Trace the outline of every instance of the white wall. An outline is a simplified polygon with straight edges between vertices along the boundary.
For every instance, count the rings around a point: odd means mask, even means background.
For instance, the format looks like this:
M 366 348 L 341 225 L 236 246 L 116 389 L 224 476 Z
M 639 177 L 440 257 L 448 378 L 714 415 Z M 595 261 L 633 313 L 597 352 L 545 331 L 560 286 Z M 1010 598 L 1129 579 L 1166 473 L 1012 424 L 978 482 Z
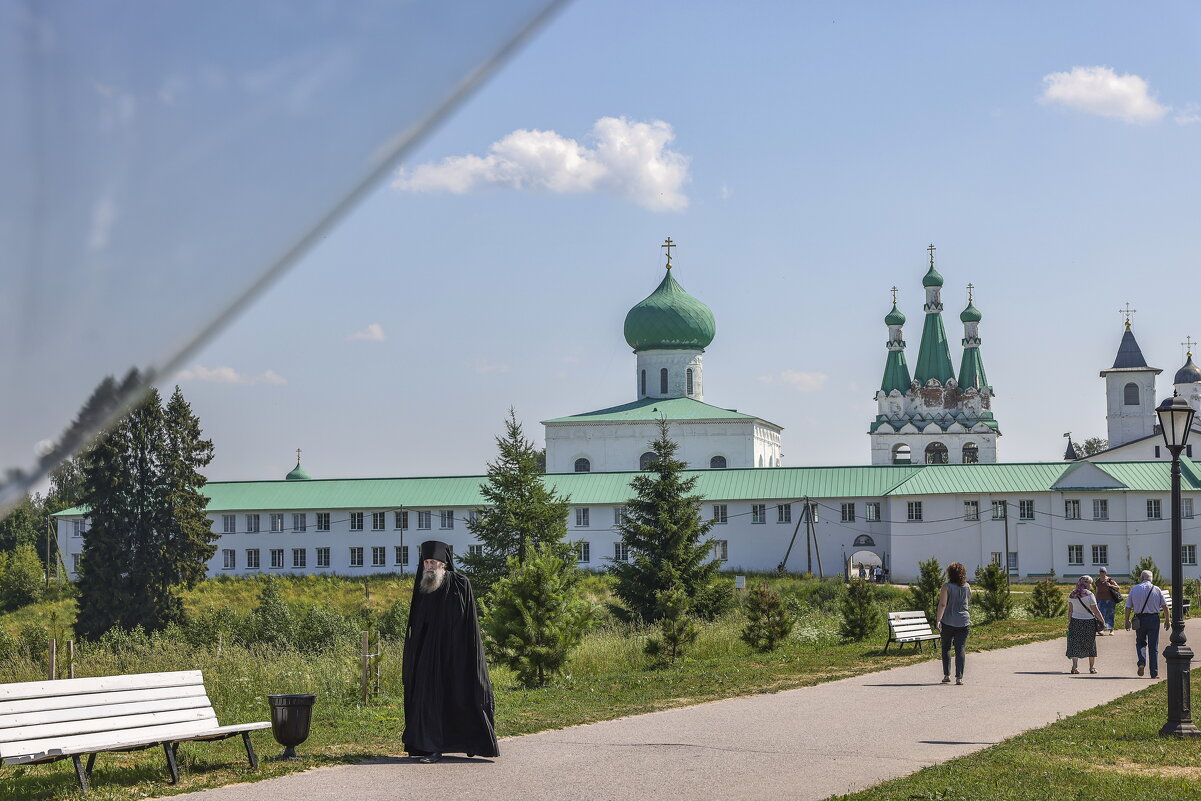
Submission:
M 548 472 L 574 472 L 575 461 L 581 457 L 590 459 L 591 472 L 610 472 L 639 470 L 639 457 L 650 449 L 649 443 L 658 437 L 658 426 L 650 421 L 633 423 L 613 422 L 550 424 L 545 427 Z M 771 466 L 778 463 L 780 455 L 780 432 L 752 419 L 726 421 L 669 421 L 671 438 L 681 446 L 676 455 L 692 468 L 708 469 L 713 455 L 725 456 L 728 468 L 759 466 L 759 458 L 776 460 Z

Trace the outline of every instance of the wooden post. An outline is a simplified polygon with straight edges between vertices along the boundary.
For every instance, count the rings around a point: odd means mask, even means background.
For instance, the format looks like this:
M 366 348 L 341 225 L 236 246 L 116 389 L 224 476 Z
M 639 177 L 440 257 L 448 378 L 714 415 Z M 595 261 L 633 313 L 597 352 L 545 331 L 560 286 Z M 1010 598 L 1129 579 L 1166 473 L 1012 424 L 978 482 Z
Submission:
M 56 673 L 57 643 L 55 638 L 49 638 L 49 645 L 48 678 L 54 681 L 57 677 Z
M 369 684 L 369 632 L 365 631 L 361 633 L 361 652 L 360 656 L 361 668 L 360 682 L 361 698 L 363 705 L 368 704 Z
M 69 665 L 68 678 L 73 679 L 75 678 L 75 644 L 74 640 L 67 640 Z

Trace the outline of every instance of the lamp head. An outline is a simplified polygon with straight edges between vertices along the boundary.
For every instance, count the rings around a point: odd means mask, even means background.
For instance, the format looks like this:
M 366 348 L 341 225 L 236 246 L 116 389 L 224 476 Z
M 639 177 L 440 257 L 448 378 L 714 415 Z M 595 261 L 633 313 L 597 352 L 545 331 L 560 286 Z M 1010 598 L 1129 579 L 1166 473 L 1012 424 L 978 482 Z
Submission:
M 1157 407 L 1156 411 L 1165 443 L 1169 449 L 1178 450 L 1184 448 L 1187 440 L 1195 412 L 1186 399 L 1174 393 L 1172 397 L 1166 399 Z

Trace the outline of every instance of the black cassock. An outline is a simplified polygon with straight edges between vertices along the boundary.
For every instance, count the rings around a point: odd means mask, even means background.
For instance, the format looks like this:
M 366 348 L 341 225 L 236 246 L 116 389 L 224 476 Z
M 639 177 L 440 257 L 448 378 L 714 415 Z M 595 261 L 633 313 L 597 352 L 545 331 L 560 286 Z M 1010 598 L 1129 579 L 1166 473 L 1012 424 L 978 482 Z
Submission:
M 448 569 L 442 586 L 428 595 L 415 588 L 412 601 L 403 657 L 405 729 L 401 738 L 409 755 L 419 756 L 435 752 L 494 757 L 499 755 L 494 728 L 494 698 L 481 641 L 476 604 L 468 578 Z

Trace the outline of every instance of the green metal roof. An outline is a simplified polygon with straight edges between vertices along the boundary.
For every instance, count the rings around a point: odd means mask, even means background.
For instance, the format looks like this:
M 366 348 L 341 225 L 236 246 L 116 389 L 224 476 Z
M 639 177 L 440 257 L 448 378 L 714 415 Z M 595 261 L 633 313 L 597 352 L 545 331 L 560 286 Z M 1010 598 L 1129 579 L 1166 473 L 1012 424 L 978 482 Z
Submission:
M 1031 493 L 1050 491 L 1064 473 L 1078 463 L 1051 463 L 761 468 L 685 471 L 685 475 L 698 477 L 697 492 L 708 500 L 719 501 L 904 497 L 921 495 Z M 337 479 L 290 481 L 209 482 L 204 489 L 210 513 L 323 510 L 470 507 L 482 504 L 480 487 L 486 476 L 452 476 L 448 477 Z M 549 474 L 543 481 L 576 504 L 622 504 L 631 496 L 629 482 L 638 472 Z M 1133 491 L 1162 492 L 1170 491 L 1170 461 L 1151 462 L 1105 462 L 1091 463 Z M 1201 490 L 1201 472 L 1192 461 L 1182 458 L 1182 488 L 1188 491 Z M 1084 487 L 1066 489 L 1093 492 L 1125 491 L 1119 487 Z M 87 510 L 77 507 L 57 513 L 56 518 L 84 515 Z
M 903 394 L 908 391 L 912 383 L 904 352 L 900 350 L 889 350 L 887 357 L 886 366 L 881 385 L 881 390 L 888 393 L 895 389 Z
M 988 384 L 979 347 L 965 347 L 963 351 L 961 366 L 959 373 L 959 385 L 961 389 L 973 388 L 980 390 L 987 388 Z
M 689 294 L 674 280 L 670 267 L 659 286 L 646 298 L 630 309 L 625 319 L 624 333 L 627 343 L 636 351 L 655 349 L 703 349 L 711 343 L 715 335 L 715 320 L 709 307 Z
M 543 424 L 567 423 L 582 423 L 602 421 L 653 421 L 661 419 L 671 420 L 724 420 L 739 419 L 746 420 L 763 419 L 736 410 L 717 407 L 692 398 L 669 398 L 665 399 L 645 398 L 630 403 L 575 415 L 542 421 Z
M 932 312 L 926 314 L 918 358 L 914 372 L 914 378 L 923 385 L 932 378 L 945 385 L 950 379 L 954 378 L 954 370 L 951 360 L 948 342 L 940 312 Z

